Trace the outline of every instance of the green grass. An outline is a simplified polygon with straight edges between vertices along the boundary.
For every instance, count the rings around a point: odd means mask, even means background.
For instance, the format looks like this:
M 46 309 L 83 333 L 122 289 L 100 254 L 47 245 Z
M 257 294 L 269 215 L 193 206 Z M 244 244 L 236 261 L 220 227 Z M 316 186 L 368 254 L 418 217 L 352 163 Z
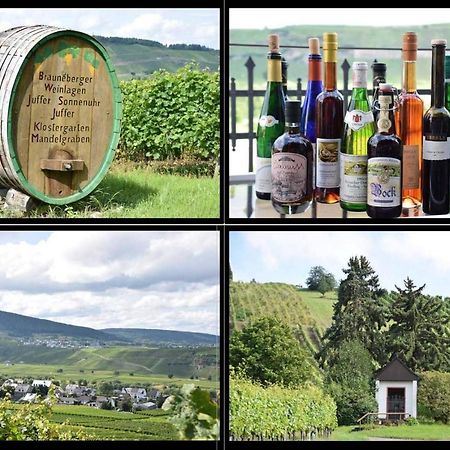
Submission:
M 323 298 L 322 294 L 316 291 L 311 291 L 307 289 L 301 289 L 301 296 L 304 303 L 307 307 L 312 317 L 313 317 L 322 333 L 331 325 L 331 323 L 333 312 L 333 306 L 337 298 L 336 292 L 327 292 Z
M 282 283 L 253 283 L 231 282 L 230 287 L 230 328 L 240 330 L 245 326 L 262 317 L 274 317 L 296 330 L 296 336 L 305 348 L 313 355 L 319 350 L 321 337 L 326 329 L 330 326 L 333 312 L 333 305 L 336 300 L 336 293 L 327 293 L 324 298 L 320 293 L 303 289 L 299 289 L 295 286 Z
M 232 328 L 240 329 L 247 324 L 261 317 L 268 316 L 277 317 L 283 322 L 290 326 L 302 325 L 308 327 L 315 327 L 321 335 L 326 328 L 330 326 L 333 312 L 333 305 L 336 300 L 336 293 L 332 292 L 327 293 L 324 298 L 319 292 L 303 289 L 299 289 L 295 286 L 282 283 L 232 283 L 230 285 L 230 324 Z
M 422 440 L 450 440 L 450 425 L 436 424 L 420 424 L 412 426 L 405 425 L 393 426 L 378 426 L 373 429 L 369 429 L 360 431 L 352 431 L 355 426 L 342 426 L 337 428 L 332 434 L 329 440 L 342 441 L 350 441 L 354 440 L 361 441 L 366 441 L 372 438 L 386 438 L 399 439 Z
M 140 44 L 135 44 L 115 43 L 105 42 L 104 44 L 110 56 L 119 79 L 142 78 L 147 78 L 150 74 L 156 70 L 163 69 L 172 72 L 192 61 L 197 62 L 201 68 L 209 68 L 215 71 L 219 69 L 219 52 L 214 50 L 204 51 L 170 49 L 144 46 Z
M 196 178 L 177 175 L 164 175 L 156 173 L 149 168 L 135 167 L 114 162 L 108 173 L 94 192 L 89 196 L 75 203 L 63 206 L 42 205 L 26 214 L 4 210 L 0 210 L 0 217 L 49 218 L 113 218 L 117 219 L 138 218 L 218 218 L 220 214 L 220 192 L 219 177 L 200 177 Z

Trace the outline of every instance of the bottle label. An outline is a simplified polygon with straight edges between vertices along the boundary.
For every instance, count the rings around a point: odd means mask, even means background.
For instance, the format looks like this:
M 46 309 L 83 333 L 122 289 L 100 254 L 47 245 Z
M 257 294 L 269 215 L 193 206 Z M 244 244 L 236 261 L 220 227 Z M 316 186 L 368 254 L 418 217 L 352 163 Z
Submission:
M 428 140 L 424 136 L 423 145 L 423 159 L 436 161 L 437 160 L 445 160 L 450 159 L 450 143 L 449 139 L 441 141 L 433 140 L 434 141 Z
M 420 176 L 419 169 L 419 145 L 403 145 L 403 189 L 419 189 L 419 180 Z
M 365 70 L 355 70 L 354 68 L 352 76 L 353 86 L 355 88 L 366 88 L 367 86 L 367 69 Z
M 256 192 L 266 193 L 270 193 L 272 189 L 271 181 L 271 158 L 265 158 L 257 157 L 256 160 L 255 188 Z
M 395 207 L 401 205 L 401 162 L 399 159 L 387 157 L 377 157 L 368 159 L 367 172 L 367 181 L 368 185 L 367 194 L 367 204 L 376 207 Z
M 377 122 L 377 126 L 379 133 L 383 132 L 388 133 L 390 129 L 392 124 L 389 118 L 389 109 L 391 100 L 390 96 L 384 95 L 380 95 L 378 99 L 380 109 L 379 118 Z
M 307 183 L 307 158 L 301 154 L 279 152 L 272 155 L 272 199 L 281 202 L 293 202 L 301 200 L 306 193 Z
M 366 203 L 367 199 L 367 155 L 349 155 L 342 152 L 340 154 L 341 161 L 340 164 L 340 195 L 342 201 L 352 203 Z
M 350 111 L 347 111 L 344 121 L 353 131 L 357 131 L 366 125 L 366 124 L 374 122 L 374 119 L 372 111 L 365 112 L 360 110 L 354 110 Z
M 269 128 L 279 123 L 279 119 L 278 121 L 274 116 L 270 115 L 264 116 L 264 115 L 260 117 L 259 121 L 259 125 L 262 127 L 267 127 Z
M 317 170 L 316 179 L 316 186 L 320 188 L 334 188 L 339 187 L 339 156 L 341 145 L 341 139 L 331 139 L 317 138 L 316 143 L 316 172 Z
M 267 62 L 268 63 L 267 68 L 267 72 L 268 76 L 267 77 L 267 81 L 278 82 L 282 83 L 282 68 L 281 59 L 268 59 Z

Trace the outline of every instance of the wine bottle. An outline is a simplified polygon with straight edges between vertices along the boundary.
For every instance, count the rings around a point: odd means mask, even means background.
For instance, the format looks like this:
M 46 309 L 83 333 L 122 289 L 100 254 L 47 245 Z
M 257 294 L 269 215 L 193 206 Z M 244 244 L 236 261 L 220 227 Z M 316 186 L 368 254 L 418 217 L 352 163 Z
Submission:
M 379 83 L 386 83 L 386 64 L 381 62 L 375 62 L 371 66 L 373 71 L 372 92 L 372 112 L 374 116 L 374 122 L 377 123 L 378 115 L 378 109 L 373 106 L 377 103 L 378 95 Z
M 315 183 L 315 201 L 323 203 L 335 203 L 339 201 L 339 155 L 341 147 L 344 115 L 344 102 L 342 94 L 337 89 L 337 33 L 323 33 L 323 42 L 324 80 L 324 90 L 317 96 L 316 103 L 316 149 L 315 160 L 316 164 Z
M 402 210 L 402 141 L 396 133 L 394 112 L 395 102 L 394 93 L 391 84 L 379 83 L 378 98 L 375 107 L 378 111 L 377 132 L 368 140 L 367 179 L 367 214 L 372 218 L 391 218 L 400 217 Z
M 270 200 L 271 190 L 271 158 L 272 146 L 274 142 L 284 131 L 285 117 L 284 119 L 285 99 L 282 84 L 282 72 L 281 55 L 279 51 L 279 36 L 272 33 L 269 37 L 269 52 L 267 56 L 267 85 L 257 129 L 257 154 L 256 165 L 255 186 L 256 196 L 261 199 L 266 200 Z
M 352 67 L 353 71 L 353 82 L 352 97 L 344 121 L 344 135 L 342 148 L 340 156 L 340 191 L 341 199 L 340 204 L 343 209 L 350 211 L 365 211 L 367 207 L 367 142 L 374 133 L 375 129 L 374 121 L 368 98 L 367 87 L 367 75 L 368 65 L 364 62 L 354 62 Z
M 316 142 L 316 97 L 322 92 L 323 88 L 321 69 L 322 58 L 320 54 L 320 46 L 318 38 L 308 38 L 309 51 L 310 53 L 308 59 L 308 80 L 302 112 L 300 130 L 313 145 L 313 147 Z
M 421 181 L 422 159 L 422 141 L 423 103 L 417 92 L 416 81 L 417 39 L 417 34 L 413 32 L 406 32 L 403 36 L 402 54 L 403 62 L 403 77 L 402 90 L 399 96 L 398 112 L 396 116 L 397 133 L 401 138 L 403 145 L 403 170 L 402 215 L 407 216 L 418 216 L 422 200 Z
M 449 213 L 449 199 L 450 181 L 449 177 L 450 151 L 449 135 L 450 131 L 450 112 L 445 108 L 444 79 L 444 63 L 446 44 L 446 40 L 440 39 L 431 40 L 432 48 L 432 86 L 431 105 L 425 114 L 423 120 L 423 168 L 422 175 L 423 197 L 423 212 L 430 215 L 445 214 Z
M 286 120 L 286 130 L 284 134 L 277 138 L 273 145 L 272 154 L 272 203 L 277 212 L 284 214 L 293 214 L 303 212 L 312 204 L 313 190 L 313 148 L 311 142 L 301 134 L 299 125 L 300 109 L 300 101 L 296 100 L 288 100 L 286 104 L 285 116 Z
M 283 89 L 285 100 L 288 100 L 288 89 L 287 85 L 288 81 L 288 63 L 284 57 L 282 57 L 282 81 Z

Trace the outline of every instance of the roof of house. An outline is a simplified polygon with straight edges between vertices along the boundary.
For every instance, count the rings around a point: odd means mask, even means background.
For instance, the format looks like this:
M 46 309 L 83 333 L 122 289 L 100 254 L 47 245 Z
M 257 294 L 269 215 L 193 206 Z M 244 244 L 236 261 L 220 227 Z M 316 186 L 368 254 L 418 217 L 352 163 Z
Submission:
M 406 364 L 394 354 L 390 361 L 390 362 L 376 372 L 375 379 L 381 381 L 412 381 L 419 380 L 419 376 L 406 366 Z
M 64 403 L 74 404 L 78 400 L 72 397 L 66 397 L 62 396 L 59 398 L 59 402 Z
M 20 401 L 23 402 L 31 402 L 35 400 L 37 396 L 37 394 L 33 393 L 26 393 L 24 397 L 22 397 Z
M 30 389 L 30 384 L 22 384 L 20 383 L 15 387 L 15 391 L 17 392 L 21 391 L 20 392 L 26 391 Z
M 142 388 L 139 388 L 133 387 L 131 388 L 124 388 L 126 393 L 133 394 L 141 394 L 146 395 L 146 389 Z
M 33 386 L 37 386 L 39 385 L 49 387 L 51 386 L 52 382 L 51 380 L 33 380 L 32 385 Z

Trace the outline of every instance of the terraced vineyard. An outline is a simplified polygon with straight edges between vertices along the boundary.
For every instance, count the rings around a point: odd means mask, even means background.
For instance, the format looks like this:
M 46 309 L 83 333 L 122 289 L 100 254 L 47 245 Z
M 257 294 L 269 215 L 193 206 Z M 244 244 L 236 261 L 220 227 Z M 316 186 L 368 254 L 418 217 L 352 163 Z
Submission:
M 254 283 L 230 282 L 230 330 L 240 330 L 246 325 L 262 317 L 276 317 L 284 323 L 295 329 L 296 334 L 302 343 L 313 352 L 317 351 L 320 344 L 320 339 L 327 327 L 331 324 L 332 308 L 336 297 L 336 293 L 329 293 L 324 297 L 319 293 L 314 291 L 302 290 L 293 285 L 281 283 Z
M 53 413 L 51 417 L 52 422 L 61 424 L 65 423 L 68 428 L 75 430 L 81 430 L 96 440 L 174 440 L 178 439 L 177 431 L 168 420 L 169 415 L 166 411 L 156 410 L 144 412 L 134 413 L 100 410 L 94 408 L 82 406 L 64 406 L 58 405 L 53 407 Z

